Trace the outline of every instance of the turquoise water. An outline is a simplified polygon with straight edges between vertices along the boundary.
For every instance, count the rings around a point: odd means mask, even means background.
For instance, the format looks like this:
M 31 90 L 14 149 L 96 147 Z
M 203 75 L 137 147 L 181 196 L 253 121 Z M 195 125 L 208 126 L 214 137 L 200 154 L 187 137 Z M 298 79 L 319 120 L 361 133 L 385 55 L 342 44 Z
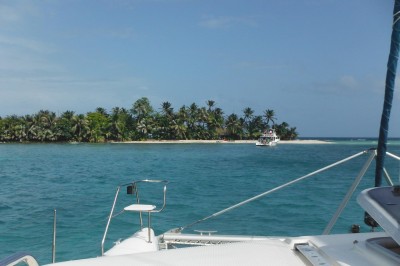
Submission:
M 282 144 L 272 148 L 261 148 L 251 144 L 80 144 L 0 144 L 0 259 L 17 251 L 28 251 L 39 259 L 39 263 L 50 263 L 51 257 L 53 210 L 57 208 L 57 261 L 99 256 L 101 241 L 117 185 L 139 179 L 169 179 L 166 210 L 153 216 L 153 226 L 158 234 L 173 228 L 183 226 L 277 186 L 376 145 L 373 140 L 334 140 L 334 144 L 320 145 L 304 145 Z M 284 235 L 297 235 L 320 234 L 332 216 L 351 183 L 363 165 L 368 156 L 362 156 L 349 163 L 291 186 L 189 229 L 185 232 L 192 233 L 193 229 L 204 230 L 216 230 L 221 234 Z M 119 238 L 124 238 L 137 230 L 138 221 L 134 215 L 121 215 L 116 218 L 111 225 L 106 248 Z M 346 233 L 353 223 L 362 224 L 363 212 L 356 204 L 353 197 L 333 231 Z M 395 180 L 399 180 L 399 163 L 388 159 L 387 164 L 389 172 Z M 373 185 L 373 169 L 370 169 L 360 187 L 365 188 Z M 389 151 L 400 155 L 400 141 L 394 141 L 389 143 Z M 121 195 L 121 201 L 128 200 L 128 195 Z M 152 193 L 152 196 L 160 198 L 162 194 Z M 363 231 L 369 230 L 364 226 Z

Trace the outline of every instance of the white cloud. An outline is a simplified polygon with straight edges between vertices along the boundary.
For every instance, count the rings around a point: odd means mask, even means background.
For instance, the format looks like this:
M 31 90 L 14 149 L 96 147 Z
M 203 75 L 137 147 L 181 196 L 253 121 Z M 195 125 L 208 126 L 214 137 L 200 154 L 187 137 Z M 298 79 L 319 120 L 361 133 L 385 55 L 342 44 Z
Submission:
M 0 6 L 0 21 L 7 22 L 15 22 L 20 20 L 21 18 L 20 13 L 15 9 L 11 7 L 2 5 L 4 6 Z
M 257 25 L 256 21 L 254 19 L 242 17 L 230 17 L 226 16 L 214 17 L 207 16 L 202 18 L 202 19 L 198 24 L 202 27 L 213 29 L 224 29 L 231 28 L 238 25 L 242 25 L 250 27 L 256 27 Z
M 280 69 L 287 68 L 287 66 L 282 64 L 278 65 L 280 64 L 272 65 L 274 64 L 267 64 L 263 62 L 255 61 L 242 61 L 233 65 L 234 68 L 243 69 Z
M 359 84 L 355 78 L 351 76 L 342 76 L 339 80 L 339 86 L 340 84 L 343 88 L 352 89 L 357 89 Z
M 33 52 L 46 53 L 54 52 L 54 48 L 50 47 L 50 46 L 40 42 L 30 39 L 23 38 L 13 37 L 2 35 L 0 35 L 0 47 L 2 47 L 2 49 L 9 47 L 15 48 L 26 49 L 33 51 Z
M 34 113 L 42 109 L 46 109 L 57 112 L 62 112 L 68 110 L 72 110 L 81 113 L 92 111 L 97 107 L 102 107 L 109 109 L 116 106 L 130 108 L 133 101 L 150 92 L 147 82 L 141 79 L 136 78 L 106 79 L 81 79 L 69 76 L 60 76 L 55 77 L 15 78 L 0 78 L 0 116 L 12 115 L 13 114 L 22 115 Z
M 18 23 L 22 21 L 27 17 L 29 16 L 36 15 L 39 13 L 35 6 L 34 5 L 35 3 L 31 1 L 25 1 L 16 0 L 12 1 L 4 1 L 0 3 L 0 25 L 4 26 L 6 24 L 13 24 Z
M 97 29 L 80 27 L 81 28 L 75 28 L 71 30 L 61 33 L 65 38 L 78 39 L 90 39 L 101 38 L 120 39 L 124 40 L 129 39 L 134 39 L 138 36 L 132 27 L 118 28 L 95 28 Z
M 326 94 L 326 93 L 340 95 L 344 93 L 357 92 L 355 91 L 361 92 L 361 87 L 366 93 L 366 90 L 373 91 L 375 86 L 371 85 L 368 81 L 364 80 L 360 83 L 355 77 L 349 75 L 345 75 L 337 78 L 338 79 L 329 81 L 329 80 L 313 82 L 312 85 L 312 92 L 314 92 Z
M 64 72 L 63 67 L 59 64 L 51 61 L 48 56 L 57 50 L 50 45 L 30 39 L 7 36 L 0 34 L 0 90 L 3 89 L 5 83 L 4 78 L 10 78 L 14 77 L 25 78 L 33 76 L 44 77 L 59 75 Z

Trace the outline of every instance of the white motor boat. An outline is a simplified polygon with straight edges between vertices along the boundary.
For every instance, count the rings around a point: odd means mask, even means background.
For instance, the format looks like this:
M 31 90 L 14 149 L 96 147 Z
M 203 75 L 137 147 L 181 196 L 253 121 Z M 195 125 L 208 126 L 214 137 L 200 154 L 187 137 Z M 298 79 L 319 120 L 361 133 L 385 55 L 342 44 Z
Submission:
M 260 137 L 256 143 L 256 146 L 274 146 L 280 141 L 280 137 L 276 134 L 275 130 L 269 130 L 268 132 L 264 132 L 262 136 Z

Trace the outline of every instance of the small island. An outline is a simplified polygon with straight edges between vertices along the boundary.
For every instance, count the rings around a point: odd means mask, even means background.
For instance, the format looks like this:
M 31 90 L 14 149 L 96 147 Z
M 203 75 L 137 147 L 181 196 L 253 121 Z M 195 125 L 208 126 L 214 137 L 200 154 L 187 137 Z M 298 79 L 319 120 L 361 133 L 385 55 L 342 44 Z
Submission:
M 184 105 L 175 111 L 170 102 L 163 102 L 159 111 L 155 111 L 148 98 L 142 97 L 133 103 L 131 109 L 114 107 L 109 114 L 103 107 L 98 107 L 95 111 L 84 114 L 77 114 L 73 111 L 65 111 L 58 116 L 53 111 L 42 110 L 32 115 L 19 116 L 15 115 L 9 115 L 4 118 L 0 117 L 0 142 L 88 142 L 93 143 L 116 142 L 161 142 L 170 141 L 175 143 L 193 141 L 230 142 L 251 142 L 257 139 L 267 130 L 274 129 L 283 141 L 297 139 L 296 127 L 290 127 L 288 123 L 284 122 L 277 124 L 274 110 L 266 109 L 262 115 L 255 115 L 253 109 L 249 107 L 243 108 L 243 115 L 233 114 L 225 115 L 222 109 L 217 107 L 215 101 L 209 99 L 204 107 L 199 107 L 195 102 L 188 106 Z

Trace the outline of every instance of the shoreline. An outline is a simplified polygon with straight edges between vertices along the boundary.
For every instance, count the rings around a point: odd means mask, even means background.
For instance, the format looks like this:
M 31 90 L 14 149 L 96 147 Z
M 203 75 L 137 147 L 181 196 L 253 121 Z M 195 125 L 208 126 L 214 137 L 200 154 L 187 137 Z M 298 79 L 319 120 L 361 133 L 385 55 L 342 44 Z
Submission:
M 258 141 L 256 140 L 235 140 L 231 141 L 219 140 L 147 140 L 143 141 L 130 141 L 116 142 L 112 142 L 110 143 L 123 144 L 254 144 Z M 278 145 L 283 144 L 331 144 L 331 142 L 320 140 L 282 140 L 280 141 L 279 141 Z
M 256 144 L 257 140 L 230 140 L 232 141 L 226 140 L 144 140 L 142 141 L 116 141 L 100 142 L 98 143 L 123 144 L 252 144 Z M 283 140 L 279 141 L 279 145 L 284 144 L 331 144 L 334 142 L 323 140 L 315 140 L 311 139 L 309 140 Z M 74 141 L 64 142 L 32 142 L 26 141 L 24 142 L 0 142 L 0 144 L 64 144 L 76 144 L 91 143 L 89 142 L 78 142 Z

